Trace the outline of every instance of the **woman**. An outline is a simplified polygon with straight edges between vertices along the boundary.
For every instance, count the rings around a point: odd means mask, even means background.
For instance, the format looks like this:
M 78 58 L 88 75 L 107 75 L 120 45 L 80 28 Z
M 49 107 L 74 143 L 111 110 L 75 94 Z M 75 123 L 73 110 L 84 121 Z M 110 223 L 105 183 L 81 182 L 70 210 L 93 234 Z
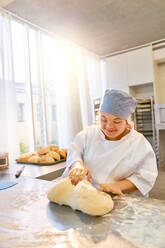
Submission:
M 100 184 L 100 190 L 107 192 L 112 192 L 113 194 L 124 195 L 124 193 L 128 193 L 136 191 L 139 195 L 147 196 L 154 184 L 157 176 L 157 168 L 155 155 L 150 144 L 142 134 L 137 132 L 129 123 L 129 116 L 135 111 L 136 105 L 136 100 L 123 91 L 115 90 L 106 90 L 100 109 L 100 125 L 95 125 L 87 127 L 86 129 L 77 134 L 73 142 L 70 146 L 67 159 L 67 167 L 64 173 L 64 176 L 68 174 L 73 184 L 76 184 L 85 177 L 90 181 Z

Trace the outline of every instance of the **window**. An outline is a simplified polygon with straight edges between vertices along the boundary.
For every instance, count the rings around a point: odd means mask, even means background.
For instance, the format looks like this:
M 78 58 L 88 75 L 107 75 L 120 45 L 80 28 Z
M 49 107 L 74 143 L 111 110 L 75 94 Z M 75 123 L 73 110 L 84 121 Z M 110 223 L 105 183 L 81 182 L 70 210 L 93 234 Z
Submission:
M 36 111 L 37 119 L 36 117 L 37 121 L 40 121 L 41 117 L 41 115 L 40 104 L 36 104 Z
M 52 106 L 52 121 L 56 121 L 56 105 L 54 103 Z
M 17 116 L 18 122 L 23 122 L 24 120 L 24 103 L 18 103 L 17 106 Z
M 50 37 L 42 33 L 41 38 L 42 44 L 43 66 L 44 74 L 43 83 L 43 87 L 45 91 L 44 93 L 45 99 L 45 109 L 46 119 L 47 137 L 47 141 L 48 145 L 53 143 L 58 144 L 57 126 L 56 115 L 56 103 L 57 95 L 56 97 L 57 91 L 57 85 L 59 82 L 57 79 L 57 75 L 59 72 L 57 61 L 59 57 L 56 41 Z
M 23 24 L 19 22 L 12 18 L 11 23 L 11 40 L 12 44 L 13 66 L 13 73 L 15 84 L 16 95 L 17 111 L 17 129 L 15 130 L 18 130 L 17 136 L 19 145 L 19 151 L 20 153 L 24 153 L 28 151 L 33 151 L 33 135 L 31 126 L 32 124 L 32 117 L 30 107 L 30 97 L 28 85 L 29 83 L 28 79 L 29 77 L 27 67 L 27 54 L 28 48 L 25 40 L 27 31 L 27 27 Z
M 7 133 L 10 138 L 6 139 L 6 150 L 12 152 L 13 156 L 17 156 L 16 153 L 36 150 L 39 146 L 43 146 L 48 144 L 55 143 L 62 147 L 67 146 L 74 136 L 79 131 L 82 119 L 86 119 L 87 124 L 91 123 L 90 119 L 91 113 L 87 113 L 85 118 L 81 113 L 80 104 L 83 106 L 86 100 L 86 106 L 90 109 L 89 104 L 89 100 L 85 93 L 80 99 L 80 84 L 83 90 L 83 82 L 89 83 L 93 87 L 89 87 L 92 96 L 91 99 L 96 98 L 95 94 L 93 95 L 94 90 L 98 88 L 100 81 L 96 86 L 96 79 L 95 75 L 97 71 L 99 72 L 98 66 L 94 59 L 89 65 L 90 78 L 87 77 L 88 71 L 83 59 L 81 62 L 78 57 L 86 58 L 86 56 L 77 45 L 73 45 L 60 38 L 50 36 L 33 26 L 23 22 L 17 18 L 9 14 L 5 15 L 1 12 L 6 10 L 0 10 L 0 44 L 2 48 L 0 54 L 0 99 L 1 109 L 4 113 L 5 119 L 0 124 L 3 129 L 15 130 Z M 83 80 L 79 84 L 78 66 L 84 65 L 81 71 Z M 88 87 L 84 87 L 84 93 L 89 91 Z M 12 124 L 12 129 L 4 123 Z M 13 143 L 7 141 L 12 139 Z M 78 123 L 76 115 L 78 113 Z M 15 151 L 13 153 L 13 147 L 15 147 Z

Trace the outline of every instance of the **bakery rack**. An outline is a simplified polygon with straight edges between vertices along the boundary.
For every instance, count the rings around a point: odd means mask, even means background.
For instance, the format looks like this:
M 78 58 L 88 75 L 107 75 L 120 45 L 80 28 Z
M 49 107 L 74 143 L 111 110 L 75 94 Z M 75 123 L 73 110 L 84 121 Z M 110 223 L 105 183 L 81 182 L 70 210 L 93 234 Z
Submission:
M 137 102 L 137 103 L 136 109 L 133 115 L 133 117 L 135 125 L 135 129 L 139 132 L 143 134 L 150 143 L 152 146 L 155 152 L 157 159 L 158 162 L 159 160 L 159 149 L 157 139 L 155 123 L 154 104 L 154 98 L 152 97 L 146 99 L 136 98 Z
M 93 102 L 94 110 L 94 124 L 98 124 L 99 122 L 99 112 L 100 108 L 101 98 L 97 98 L 95 99 L 94 100 L 94 104 Z

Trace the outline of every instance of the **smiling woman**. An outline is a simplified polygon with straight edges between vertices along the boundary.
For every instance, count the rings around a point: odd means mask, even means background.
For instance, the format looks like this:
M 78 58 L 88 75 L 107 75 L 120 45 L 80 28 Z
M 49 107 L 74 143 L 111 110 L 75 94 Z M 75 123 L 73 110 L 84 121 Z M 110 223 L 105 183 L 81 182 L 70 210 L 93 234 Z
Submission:
M 115 90 L 106 90 L 100 109 L 100 124 L 98 125 L 90 126 L 79 133 L 71 144 L 68 153 L 67 164 L 67 168 L 64 173 L 64 176 L 70 175 L 71 182 L 75 185 L 86 176 L 90 182 L 91 178 L 94 182 L 100 184 L 100 190 L 123 196 L 124 194 L 136 191 L 136 194 L 147 196 L 154 184 L 157 176 L 157 168 L 155 155 L 149 142 L 129 124 L 129 116 L 135 111 L 136 105 L 136 100 L 123 91 Z
M 130 124 L 129 126 L 128 121 L 115 116 L 108 113 L 101 112 L 100 117 L 100 123 L 101 129 L 104 134 L 106 138 L 106 139 L 111 140 L 119 140 L 123 137 L 128 133 L 129 133 L 130 129 Z

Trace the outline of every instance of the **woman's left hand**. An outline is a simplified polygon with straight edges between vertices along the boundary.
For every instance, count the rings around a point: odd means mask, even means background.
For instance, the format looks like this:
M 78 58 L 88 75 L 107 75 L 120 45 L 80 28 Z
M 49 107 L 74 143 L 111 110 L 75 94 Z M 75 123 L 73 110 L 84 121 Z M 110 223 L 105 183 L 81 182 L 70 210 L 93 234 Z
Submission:
M 111 184 L 100 184 L 100 191 L 109 192 L 114 193 L 112 194 L 117 194 L 121 196 L 125 196 L 124 195 L 119 185 L 117 184 L 119 183 L 113 183 Z

